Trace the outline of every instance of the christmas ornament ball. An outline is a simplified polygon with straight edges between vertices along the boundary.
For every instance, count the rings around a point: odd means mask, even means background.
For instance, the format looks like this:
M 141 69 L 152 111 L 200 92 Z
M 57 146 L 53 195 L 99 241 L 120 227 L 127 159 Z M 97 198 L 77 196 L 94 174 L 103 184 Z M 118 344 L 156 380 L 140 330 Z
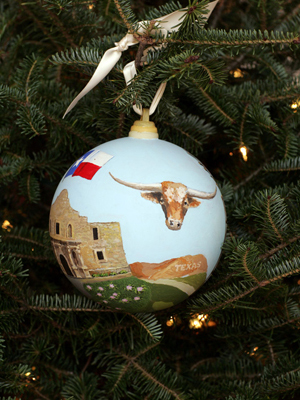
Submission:
M 208 278 L 218 262 L 226 230 L 226 218 L 224 205 L 220 191 L 208 170 L 194 157 L 180 147 L 159 139 L 150 122 L 144 129 L 134 126 L 128 137 L 107 142 L 89 151 L 73 164 L 62 179 L 55 193 L 52 203 L 49 222 L 51 239 L 56 257 L 64 274 L 82 293 L 96 301 L 111 308 L 131 312 L 146 312 L 160 310 L 174 305 L 184 300 L 198 289 Z

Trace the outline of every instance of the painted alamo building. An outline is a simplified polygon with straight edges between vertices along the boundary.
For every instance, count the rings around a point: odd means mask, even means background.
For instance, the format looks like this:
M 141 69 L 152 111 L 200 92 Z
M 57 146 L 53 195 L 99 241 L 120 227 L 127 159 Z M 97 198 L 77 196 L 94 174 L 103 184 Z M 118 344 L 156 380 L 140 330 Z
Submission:
M 82 216 L 70 206 L 68 192 L 65 188 L 56 199 L 51 208 L 50 214 L 49 229 L 53 247 L 58 261 L 64 273 L 69 276 L 79 278 L 91 278 L 94 274 L 111 273 L 130 272 L 130 268 L 127 262 L 123 246 L 119 222 L 99 223 L 101 222 L 89 223 L 86 217 Z

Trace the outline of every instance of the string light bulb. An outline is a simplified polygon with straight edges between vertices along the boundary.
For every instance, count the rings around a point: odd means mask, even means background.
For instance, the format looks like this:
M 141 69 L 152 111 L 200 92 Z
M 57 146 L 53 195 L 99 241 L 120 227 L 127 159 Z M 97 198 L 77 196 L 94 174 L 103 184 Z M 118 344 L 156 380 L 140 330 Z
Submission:
M 293 102 L 290 106 L 294 111 L 295 112 L 297 112 L 297 110 L 300 105 L 300 99 L 297 99 L 297 100 Z
M 208 317 L 208 315 L 202 314 L 195 314 L 191 320 L 190 318 L 189 324 L 189 328 L 192 329 L 200 329 L 203 325 L 205 321 Z
M 218 324 L 217 323 L 213 321 L 209 321 L 207 324 L 208 327 L 214 327 Z
M 2 229 L 4 229 L 10 231 L 13 227 L 8 220 L 5 220 L 2 225 Z
M 246 146 L 241 146 L 239 150 L 241 153 L 244 161 L 246 162 L 248 159 L 248 155 L 247 157 L 248 150 Z
M 238 68 L 232 71 L 230 71 L 230 74 L 233 75 L 234 78 L 242 78 L 244 75 L 244 73 Z
M 254 347 L 252 353 L 251 351 L 250 356 L 254 356 L 256 351 L 258 350 L 258 347 Z
M 92 10 L 94 8 L 94 4 L 89 4 L 88 6 L 89 10 Z
M 174 325 L 174 319 L 172 315 L 170 318 L 166 323 L 166 325 L 170 327 Z

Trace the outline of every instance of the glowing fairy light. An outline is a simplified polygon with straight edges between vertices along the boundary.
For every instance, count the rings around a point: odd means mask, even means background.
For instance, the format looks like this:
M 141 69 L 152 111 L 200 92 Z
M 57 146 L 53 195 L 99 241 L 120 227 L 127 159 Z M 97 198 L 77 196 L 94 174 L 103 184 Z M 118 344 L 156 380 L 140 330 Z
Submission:
M 254 356 L 256 352 L 259 348 L 260 347 L 254 347 L 252 350 L 248 351 L 246 351 L 246 355 L 247 354 L 251 356 Z
M 213 321 L 209 321 L 207 324 L 208 327 L 214 327 L 218 324 L 217 323 Z
M 89 7 L 88 5 L 89 10 L 92 10 L 94 8 L 94 4 L 89 4 Z
M 40 377 L 33 374 L 31 371 L 34 371 L 37 369 L 35 368 L 37 367 L 33 366 L 30 371 L 29 371 L 24 374 L 26 378 L 26 381 L 24 382 L 28 383 L 24 385 L 27 386 L 29 386 L 27 385 L 38 380 Z
M 238 67 L 236 70 L 230 71 L 230 74 L 235 78 L 241 78 L 245 75 L 244 74 Z
M 254 356 L 256 351 L 258 350 L 258 347 L 254 347 L 252 353 L 251 351 L 250 356 Z
M 200 314 L 196 314 L 191 320 L 190 318 L 189 325 L 190 329 L 200 329 L 203 325 L 208 317 L 208 315 Z
M 4 229 L 10 231 L 13 227 L 8 220 L 5 220 L 2 225 L 2 229 Z
M 289 106 L 295 111 L 293 112 L 297 112 L 298 107 L 300 107 L 300 99 L 299 99 L 295 101 Z
M 239 149 L 242 155 L 244 161 L 247 161 L 248 160 L 248 156 L 247 155 L 248 151 L 246 146 L 241 146 L 243 147 L 239 147 L 241 148 Z
M 174 319 L 171 315 L 170 319 L 166 322 L 166 325 L 170 327 L 174 325 Z

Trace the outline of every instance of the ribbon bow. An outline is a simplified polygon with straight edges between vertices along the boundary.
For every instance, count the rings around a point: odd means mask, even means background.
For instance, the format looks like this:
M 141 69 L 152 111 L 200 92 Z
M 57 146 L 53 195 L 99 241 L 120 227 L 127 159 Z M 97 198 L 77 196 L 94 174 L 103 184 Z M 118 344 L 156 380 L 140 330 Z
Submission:
M 64 114 L 63 118 L 73 109 L 79 100 L 83 97 L 101 81 L 105 78 L 119 60 L 123 51 L 127 50 L 129 46 L 139 43 L 132 33 L 127 33 L 125 37 L 122 38 L 120 42 L 115 43 L 116 47 L 110 49 L 105 52 L 100 62 L 90 80 L 84 88 L 71 103 Z M 163 37 L 167 37 L 169 32 L 176 32 L 179 28 L 181 24 L 180 20 L 181 20 L 187 12 L 182 10 L 178 10 L 160 18 L 155 19 L 155 31 L 159 33 Z M 124 68 L 123 72 L 127 85 L 130 84 L 131 79 L 137 74 L 134 61 L 127 64 Z M 162 83 L 159 88 L 152 102 L 149 112 L 149 116 L 154 112 L 162 96 L 166 86 L 166 83 Z M 203 16 L 206 21 L 208 19 L 219 0 L 215 0 L 207 5 L 208 13 Z M 143 35 L 146 30 L 147 21 L 142 21 L 138 23 L 137 34 Z M 148 51 L 154 48 L 154 47 L 150 47 L 144 50 L 142 60 L 145 61 Z M 133 106 L 134 110 L 140 115 L 142 114 L 142 109 L 135 106 Z M 163 44 L 155 47 L 159 48 L 163 46 Z

